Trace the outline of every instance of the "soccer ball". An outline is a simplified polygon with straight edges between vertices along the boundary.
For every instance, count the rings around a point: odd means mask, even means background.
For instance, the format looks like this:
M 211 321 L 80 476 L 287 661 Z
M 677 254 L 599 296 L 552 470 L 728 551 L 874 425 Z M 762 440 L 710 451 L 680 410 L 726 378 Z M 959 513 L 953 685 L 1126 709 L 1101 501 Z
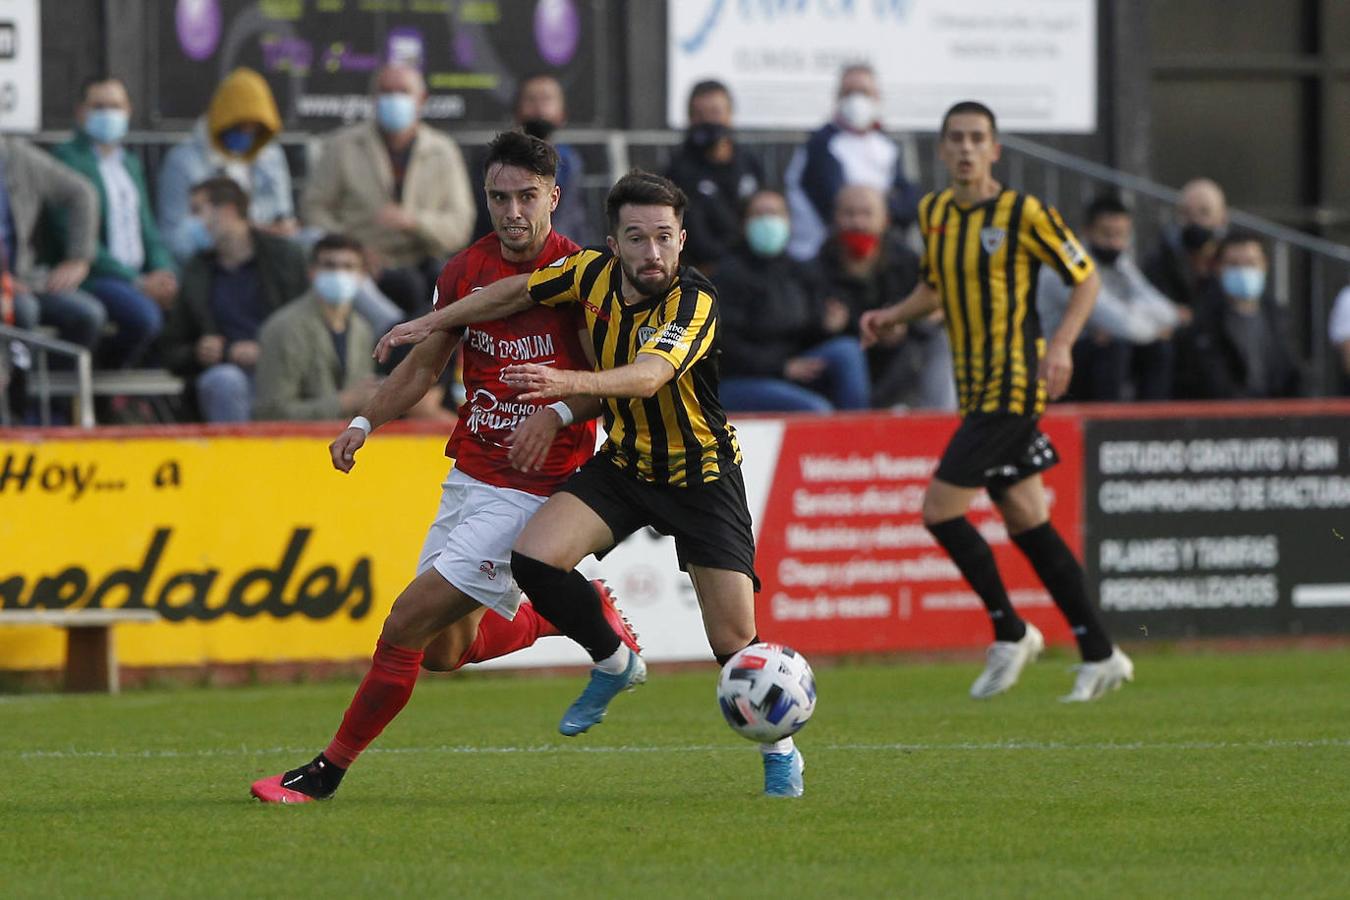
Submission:
M 759 742 L 773 742 L 793 734 L 806 724 L 814 712 L 816 693 L 813 672 L 804 657 L 789 647 L 780 644 L 756 643 L 743 649 L 733 656 L 722 669 L 718 683 L 718 701 L 724 716 L 732 729 L 747 739 Z

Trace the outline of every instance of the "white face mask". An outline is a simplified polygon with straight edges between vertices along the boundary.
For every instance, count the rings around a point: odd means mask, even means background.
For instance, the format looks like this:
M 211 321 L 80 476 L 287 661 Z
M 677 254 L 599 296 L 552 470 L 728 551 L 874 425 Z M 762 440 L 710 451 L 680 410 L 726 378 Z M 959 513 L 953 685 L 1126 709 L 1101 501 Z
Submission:
M 844 125 L 853 131 L 865 131 L 873 127 L 878 121 L 878 104 L 871 96 L 860 92 L 853 92 L 846 95 L 839 100 L 837 110 L 839 118 Z
M 313 285 L 316 292 L 325 303 L 331 306 L 340 306 L 353 301 L 360 287 L 361 278 L 357 273 L 343 270 L 321 269 L 315 273 Z

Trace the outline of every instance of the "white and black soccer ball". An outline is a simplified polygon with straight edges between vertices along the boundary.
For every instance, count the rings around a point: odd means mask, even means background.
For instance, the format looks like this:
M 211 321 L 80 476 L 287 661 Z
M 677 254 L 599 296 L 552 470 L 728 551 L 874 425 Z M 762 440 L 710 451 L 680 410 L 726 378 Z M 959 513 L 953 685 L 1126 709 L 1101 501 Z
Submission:
M 772 742 L 796 733 L 812 716 L 817 701 L 813 671 L 803 656 L 787 646 L 768 643 L 757 643 L 743 649 L 730 659 L 722 669 L 718 684 L 719 705 L 728 724 L 743 737 L 758 742 Z

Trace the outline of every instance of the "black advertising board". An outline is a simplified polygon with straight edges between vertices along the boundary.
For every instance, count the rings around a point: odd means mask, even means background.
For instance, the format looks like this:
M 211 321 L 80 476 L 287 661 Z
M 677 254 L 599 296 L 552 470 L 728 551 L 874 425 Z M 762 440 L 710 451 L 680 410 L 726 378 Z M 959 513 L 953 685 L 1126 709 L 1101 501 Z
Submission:
M 1344 415 L 1303 415 L 1239 418 L 1088 419 L 1084 424 L 1085 552 L 1088 575 L 1113 632 L 1121 638 L 1277 634 L 1294 635 L 1350 631 L 1350 419 Z
M 386 60 L 408 61 L 424 71 L 430 95 L 424 117 L 438 124 L 496 125 L 509 120 L 511 100 L 520 76 L 540 72 L 555 75 L 565 87 L 570 123 L 581 126 L 603 124 L 604 41 L 597 0 L 158 0 L 153 22 L 154 115 L 156 123 L 186 125 L 203 112 L 219 79 L 237 66 L 247 66 L 261 72 L 270 84 L 287 128 L 326 128 L 368 115 L 371 73 Z

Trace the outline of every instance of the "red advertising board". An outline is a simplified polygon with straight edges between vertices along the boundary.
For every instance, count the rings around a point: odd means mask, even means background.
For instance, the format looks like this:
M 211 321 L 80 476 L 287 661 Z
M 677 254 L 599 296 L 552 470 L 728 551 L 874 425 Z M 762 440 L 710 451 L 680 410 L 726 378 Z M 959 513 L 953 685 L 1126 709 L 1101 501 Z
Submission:
M 924 489 L 958 421 L 951 415 L 865 416 L 850 420 L 801 418 L 788 420 L 759 531 L 757 567 L 763 582 L 756 613 L 761 636 L 784 642 L 808 654 L 969 647 L 985 645 L 992 635 L 981 603 L 921 523 Z M 999 515 L 983 493 L 968 515 L 991 545 L 1014 605 L 1052 641 L 1069 642 L 1072 637 L 1025 559 L 1009 541 Z M 1062 461 L 1045 475 L 1054 524 L 1081 559 L 1082 433 L 1077 419 L 1048 415 L 1041 427 L 1059 450 Z

